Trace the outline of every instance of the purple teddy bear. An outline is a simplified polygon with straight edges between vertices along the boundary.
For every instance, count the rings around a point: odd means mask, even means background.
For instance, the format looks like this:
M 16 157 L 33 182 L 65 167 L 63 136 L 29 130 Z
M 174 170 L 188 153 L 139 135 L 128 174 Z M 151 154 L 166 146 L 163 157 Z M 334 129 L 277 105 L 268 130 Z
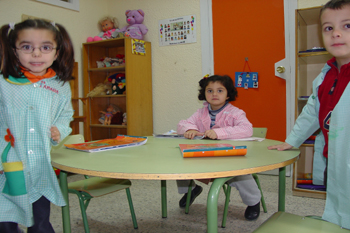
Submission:
M 144 19 L 144 12 L 141 9 L 137 10 L 128 10 L 125 12 L 126 16 L 126 22 L 130 25 L 125 26 L 117 32 L 124 32 L 126 36 L 137 39 L 143 39 L 143 35 L 145 35 L 148 31 L 147 27 L 144 25 L 142 23 Z

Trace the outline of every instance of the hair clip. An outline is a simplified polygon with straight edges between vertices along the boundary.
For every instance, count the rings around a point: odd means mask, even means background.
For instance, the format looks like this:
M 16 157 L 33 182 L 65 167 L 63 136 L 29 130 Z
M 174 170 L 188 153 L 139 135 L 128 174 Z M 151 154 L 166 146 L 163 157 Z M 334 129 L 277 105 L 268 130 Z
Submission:
M 204 79 L 209 78 L 209 76 L 211 75 L 207 74 L 202 78 Z
M 10 22 L 9 25 L 10 29 L 13 30 L 15 29 L 15 23 L 14 22 Z
M 55 22 L 53 21 L 49 22 L 53 25 L 52 26 L 56 27 Z

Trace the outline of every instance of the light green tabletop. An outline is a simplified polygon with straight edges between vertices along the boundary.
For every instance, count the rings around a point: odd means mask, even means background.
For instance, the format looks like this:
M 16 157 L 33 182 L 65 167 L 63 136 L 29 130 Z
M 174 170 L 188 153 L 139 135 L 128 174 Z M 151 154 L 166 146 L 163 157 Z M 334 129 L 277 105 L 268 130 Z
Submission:
M 251 141 L 209 140 L 198 140 L 178 139 L 160 138 L 148 137 L 147 143 L 141 146 L 98 152 L 89 153 L 67 149 L 56 150 L 52 155 L 52 163 L 54 167 L 70 172 L 81 174 L 101 176 L 115 178 L 158 180 L 194 179 L 205 178 L 210 178 L 234 176 L 255 173 L 282 167 L 290 164 L 296 161 L 299 154 L 299 150 L 278 151 L 274 150 L 268 150 L 266 146 L 279 144 L 279 141 L 269 140 L 265 140 L 262 142 Z M 197 143 L 228 143 L 235 146 L 242 145 L 246 145 L 248 149 L 246 156 L 217 157 L 195 158 L 183 158 L 179 148 L 179 144 L 194 144 Z
M 98 152 L 90 153 L 61 148 L 52 152 L 52 165 L 57 168 L 62 170 L 60 174 L 60 185 L 64 196 L 68 205 L 62 208 L 64 233 L 70 233 L 70 223 L 67 184 L 67 172 L 95 176 L 114 178 L 129 179 L 161 180 L 162 206 L 162 217 L 166 217 L 166 180 L 189 179 L 215 178 L 208 193 L 207 210 L 207 218 L 208 232 L 214 233 L 217 232 L 217 204 L 219 192 L 224 183 L 233 176 L 250 174 L 279 168 L 279 211 L 284 211 L 285 201 L 285 166 L 294 163 L 298 158 L 300 151 L 296 149 L 285 151 L 268 150 L 267 146 L 279 144 L 282 142 L 267 139 L 261 142 L 253 141 L 209 140 L 196 140 L 148 137 L 147 143 L 141 146 Z M 183 158 L 179 148 L 179 144 L 202 144 L 205 143 L 227 143 L 237 146 L 247 145 L 247 154 L 243 156 L 217 157 L 193 158 Z

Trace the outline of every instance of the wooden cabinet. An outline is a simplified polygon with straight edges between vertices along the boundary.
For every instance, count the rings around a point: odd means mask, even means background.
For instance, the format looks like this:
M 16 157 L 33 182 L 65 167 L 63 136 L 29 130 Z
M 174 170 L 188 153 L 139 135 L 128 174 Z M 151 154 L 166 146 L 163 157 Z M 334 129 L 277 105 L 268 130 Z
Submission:
M 86 137 L 87 140 L 94 140 L 115 137 L 119 134 L 123 134 L 139 136 L 148 136 L 153 134 L 152 88 L 151 46 L 151 42 L 144 42 L 144 49 L 145 53 L 141 55 L 132 52 L 132 39 L 128 38 L 119 38 L 93 42 L 83 43 L 83 62 L 84 94 L 85 96 L 99 84 L 104 83 L 109 76 L 116 73 L 125 73 L 126 93 L 114 95 L 101 95 L 88 98 L 87 130 Z M 102 117 L 100 111 L 105 111 L 110 104 L 117 105 L 123 113 L 127 112 L 127 121 L 126 125 L 116 124 L 104 125 L 98 120 Z M 109 67 L 98 68 L 96 61 L 100 61 L 103 57 L 116 57 L 117 53 L 125 55 L 125 65 Z
M 313 81 L 321 71 L 322 68 L 325 64 L 332 56 L 326 51 L 306 51 L 319 47 L 323 47 L 321 29 L 319 19 L 319 15 L 321 7 L 312 7 L 314 8 L 298 9 L 296 11 L 296 88 L 296 110 L 295 108 L 296 118 L 300 114 L 308 99 L 312 92 L 312 83 Z M 297 180 L 305 178 L 312 174 L 313 158 L 313 144 L 303 144 L 300 148 L 301 152 L 300 159 L 294 164 L 293 181 L 293 195 L 320 198 L 325 198 L 326 194 L 325 191 L 318 191 L 307 189 L 297 188 Z
M 80 98 L 79 96 L 79 92 L 78 71 L 78 63 L 76 62 L 75 61 L 72 75 L 74 79 L 70 81 L 70 84 L 72 96 L 72 106 L 74 111 L 73 120 L 70 124 L 71 129 L 72 127 L 72 133 L 70 134 L 79 134 L 80 132 L 80 122 L 83 122 L 84 130 L 85 132 L 86 130 L 86 102 L 87 104 L 86 98 Z M 82 114 L 80 113 L 79 104 L 82 104 Z

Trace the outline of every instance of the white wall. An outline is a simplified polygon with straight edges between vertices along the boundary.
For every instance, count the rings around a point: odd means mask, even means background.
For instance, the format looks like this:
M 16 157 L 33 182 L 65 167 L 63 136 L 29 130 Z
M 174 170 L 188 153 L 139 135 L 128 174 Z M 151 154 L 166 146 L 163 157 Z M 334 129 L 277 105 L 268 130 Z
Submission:
M 119 21 L 120 28 L 126 25 L 125 11 L 128 9 L 132 10 L 141 9 L 145 12 L 145 17 L 144 24 L 150 29 L 144 39 L 152 43 L 153 98 L 154 128 L 154 132 L 159 133 L 165 132 L 171 129 L 175 129 L 179 120 L 189 117 L 201 105 L 197 98 L 198 82 L 201 78 L 201 64 L 200 11 L 200 0 L 179 0 L 175 1 L 171 0 L 130 0 L 126 1 L 120 0 L 80 0 L 80 11 L 78 12 L 50 5 L 32 0 L 0 0 L 0 25 L 6 24 L 10 22 L 17 22 L 21 21 L 21 15 L 24 14 L 49 19 L 61 24 L 66 27 L 73 41 L 76 54 L 74 59 L 79 63 L 80 83 L 82 79 L 82 64 L 81 51 L 82 45 L 88 36 L 94 36 L 98 34 L 97 22 L 102 16 L 109 15 L 117 17 Z M 197 19 L 197 43 L 160 47 L 158 41 L 158 20 L 182 16 L 186 15 L 195 15 Z M 80 89 L 82 94 L 82 84 Z
M 201 105 L 197 99 L 198 85 L 198 81 L 202 78 L 201 71 L 200 8 L 200 0 L 151 0 L 146 1 L 142 0 L 130 0 L 126 1 L 120 0 L 110 0 L 110 9 L 110 13 L 118 18 L 120 27 L 127 26 L 126 22 L 125 11 L 129 9 L 132 10 L 142 9 L 145 13 L 145 17 L 144 24 L 148 27 L 148 32 L 144 39 L 152 43 L 153 100 L 154 133 L 162 133 L 172 129 L 176 130 L 176 126 L 179 121 L 188 117 L 196 111 Z M 195 15 L 197 22 L 197 43 L 178 45 L 160 47 L 158 39 L 158 21 L 162 19 L 173 18 L 187 15 Z

